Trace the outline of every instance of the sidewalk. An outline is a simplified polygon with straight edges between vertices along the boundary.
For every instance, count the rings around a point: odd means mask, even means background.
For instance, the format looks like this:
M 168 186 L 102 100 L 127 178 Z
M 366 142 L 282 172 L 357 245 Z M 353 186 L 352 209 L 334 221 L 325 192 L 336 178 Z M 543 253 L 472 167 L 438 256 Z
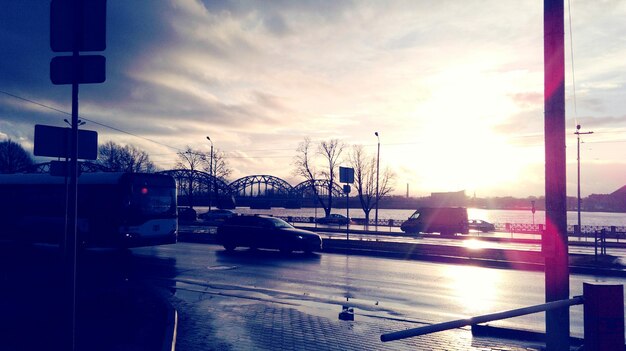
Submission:
M 457 329 L 397 341 L 385 342 L 380 341 L 381 334 L 417 327 L 421 324 L 370 317 L 355 311 L 354 321 L 342 321 L 338 319 L 338 311 L 329 311 L 324 315 L 317 315 L 306 313 L 307 309 L 282 304 L 203 294 L 199 292 L 185 292 L 183 298 L 175 296 L 171 298 L 172 305 L 178 310 L 179 316 L 177 350 L 194 351 L 217 350 L 325 350 L 348 351 L 375 350 L 429 350 L 466 351 L 471 350 L 492 351 L 520 351 L 540 350 L 545 346 L 540 343 L 498 339 L 486 337 L 473 337 L 469 328 Z

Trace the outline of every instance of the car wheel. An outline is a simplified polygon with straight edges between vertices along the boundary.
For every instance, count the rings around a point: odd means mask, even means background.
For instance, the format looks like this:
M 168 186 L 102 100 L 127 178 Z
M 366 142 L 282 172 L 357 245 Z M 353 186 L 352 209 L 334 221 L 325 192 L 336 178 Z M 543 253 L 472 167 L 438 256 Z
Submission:
M 231 243 L 228 243 L 223 245 L 226 250 L 229 251 L 234 251 L 236 247 L 237 246 Z

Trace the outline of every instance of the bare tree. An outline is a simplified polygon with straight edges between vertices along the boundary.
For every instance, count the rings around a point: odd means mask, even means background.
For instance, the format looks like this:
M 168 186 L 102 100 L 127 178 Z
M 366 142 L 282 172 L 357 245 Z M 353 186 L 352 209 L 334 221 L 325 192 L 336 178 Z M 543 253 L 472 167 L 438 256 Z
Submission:
M 329 216 L 332 208 L 334 182 L 341 154 L 346 146 L 337 139 L 320 142 L 314 155 L 312 151 L 312 142 L 307 136 L 299 145 L 297 149 L 297 154 L 294 160 L 295 169 L 294 173 L 302 177 L 311 184 L 311 189 L 316 199 L 324 209 L 326 216 Z M 318 177 L 328 181 L 327 196 L 326 194 L 326 202 L 315 186 L 315 180 L 319 180 Z M 321 171 L 317 171 L 318 164 L 324 164 L 320 167 Z
M 357 190 L 361 207 L 365 213 L 366 222 L 368 222 L 371 209 L 375 207 L 378 201 L 385 196 L 390 193 L 393 189 L 390 184 L 394 177 L 394 175 L 387 167 L 379 180 L 379 199 L 376 198 L 376 157 L 367 155 L 364 150 L 362 145 L 354 145 L 350 157 L 350 165 L 354 168 L 355 176 L 355 187 Z
M 14 173 L 23 169 L 33 164 L 33 160 L 29 153 L 19 144 L 9 139 L 4 141 L 0 142 L 0 173 Z
M 123 146 L 119 144 L 109 141 L 99 147 L 98 151 L 99 155 L 97 163 L 113 171 L 128 172 L 134 173 L 141 172 L 155 172 L 156 168 L 146 152 L 138 149 L 134 146 L 130 145 Z
M 179 160 L 176 165 L 176 168 L 181 169 L 188 170 L 187 175 L 186 183 L 187 187 L 181 187 L 186 190 L 188 199 L 188 204 L 190 208 L 193 208 L 193 194 L 194 190 L 197 186 L 196 175 L 195 171 L 197 171 L 206 163 L 206 155 L 201 151 L 192 149 L 189 145 L 185 150 L 177 153 Z
M 332 194 L 336 173 L 338 169 L 341 155 L 346 145 L 342 143 L 337 139 L 331 139 L 333 140 L 319 142 L 318 150 L 318 154 L 322 156 L 327 166 L 328 167 L 322 168 L 321 174 L 328 182 L 328 187 L 327 202 L 328 206 L 325 210 L 326 217 L 330 216 L 330 212 L 332 207 L 333 196 Z
M 310 182 L 311 189 L 317 201 L 324 207 L 325 206 L 314 183 L 317 174 L 313 160 L 314 156 L 311 151 L 311 138 L 305 137 L 303 142 L 298 145 L 296 156 L 293 163 L 295 167 L 294 174 L 303 177 L 306 181 Z
M 213 159 L 211 163 L 210 156 L 210 152 L 207 156 L 205 153 L 204 166 L 203 170 L 209 173 L 212 171 L 214 176 L 219 179 L 226 181 L 231 174 L 232 170 L 226 161 L 225 153 L 222 151 L 216 148 L 213 154 Z

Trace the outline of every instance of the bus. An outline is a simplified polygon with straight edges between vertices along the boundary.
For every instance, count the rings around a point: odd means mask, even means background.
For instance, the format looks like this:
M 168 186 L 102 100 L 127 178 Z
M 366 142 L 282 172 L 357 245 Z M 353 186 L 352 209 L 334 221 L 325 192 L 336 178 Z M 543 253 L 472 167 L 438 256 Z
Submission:
M 158 174 L 136 173 L 83 173 L 78 178 L 77 203 L 77 243 L 78 247 L 126 248 L 176 243 L 178 227 L 177 216 L 177 201 L 175 180 L 170 176 Z M 69 179 L 47 174 L 0 174 L 0 240 L 5 240 L 18 242 L 60 244 L 64 242 L 66 219 L 67 190 Z

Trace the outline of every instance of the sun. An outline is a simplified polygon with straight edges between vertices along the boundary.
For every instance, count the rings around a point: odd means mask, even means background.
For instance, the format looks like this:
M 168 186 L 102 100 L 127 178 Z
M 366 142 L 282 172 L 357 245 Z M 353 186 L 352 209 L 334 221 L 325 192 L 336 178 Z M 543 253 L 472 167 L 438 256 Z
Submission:
M 475 191 L 513 183 L 519 179 L 524 165 L 520 161 L 520 152 L 509 141 L 509 136 L 498 133 L 495 127 L 519 109 L 507 94 L 507 81 L 498 75 L 490 73 L 479 67 L 463 67 L 446 72 L 430 82 L 432 86 L 429 97 L 415 105 L 409 125 L 415 135 L 415 143 L 400 150 L 392 156 L 396 158 L 398 163 L 404 163 L 413 175 L 420 188 L 432 191 L 455 191 L 460 190 Z

